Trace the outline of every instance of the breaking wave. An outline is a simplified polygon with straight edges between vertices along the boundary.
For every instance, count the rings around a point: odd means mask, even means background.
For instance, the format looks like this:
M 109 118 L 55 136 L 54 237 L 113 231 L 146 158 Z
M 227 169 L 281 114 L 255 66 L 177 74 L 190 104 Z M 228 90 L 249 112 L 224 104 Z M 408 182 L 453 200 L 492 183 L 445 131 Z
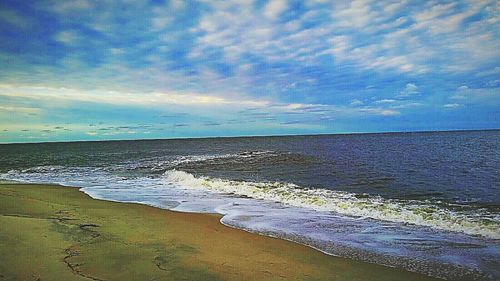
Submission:
M 412 200 L 404 200 L 388 199 L 377 196 L 373 196 L 323 189 L 312 189 L 304 188 L 294 184 L 277 182 L 256 182 L 227 180 L 202 176 L 198 177 L 186 172 L 173 169 L 164 172 L 164 180 L 173 185 L 180 188 L 202 190 L 218 193 L 249 197 L 256 199 L 269 200 L 297 207 L 303 207 L 325 212 L 333 212 L 344 215 L 430 227 L 449 231 L 460 232 L 471 235 L 477 235 L 492 239 L 500 239 L 500 216 L 485 209 L 480 209 L 440 202 Z

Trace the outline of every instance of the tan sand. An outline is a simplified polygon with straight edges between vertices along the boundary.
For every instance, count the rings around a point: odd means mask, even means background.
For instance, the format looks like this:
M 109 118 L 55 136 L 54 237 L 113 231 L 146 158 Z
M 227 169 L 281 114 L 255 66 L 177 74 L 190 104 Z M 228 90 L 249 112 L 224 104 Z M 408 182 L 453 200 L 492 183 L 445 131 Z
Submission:
M 77 189 L 51 185 L 0 184 L 0 280 L 300 280 L 435 280 L 428 277 L 398 269 L 391 268 L 329 256 L 308 247 L 287 241 L 267 237 L 227 227 L 219 222 L 220 216 L 214 215 L 173 212 L 138 204 L 118 203 L 92 199 Z

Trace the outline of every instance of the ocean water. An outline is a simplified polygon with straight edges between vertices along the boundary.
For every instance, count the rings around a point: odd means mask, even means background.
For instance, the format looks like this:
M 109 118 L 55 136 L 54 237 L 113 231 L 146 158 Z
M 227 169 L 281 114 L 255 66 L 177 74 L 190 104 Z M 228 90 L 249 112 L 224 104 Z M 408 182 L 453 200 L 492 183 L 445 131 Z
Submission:
M 466 131 L 462 132 L 436 132 L 335 135 L 197 139 L 88 142 L 0 145 L 0 179 L 24 182 L 53 183 L 77 187 L 94 198 L 126 202 L 136 202 L 178 211 L 216 213 L 223 214 L 221 222 L 229 226 L 301 243 L 333 255 L 401 268 L 451 280 L 500 280 L 500 131 Z

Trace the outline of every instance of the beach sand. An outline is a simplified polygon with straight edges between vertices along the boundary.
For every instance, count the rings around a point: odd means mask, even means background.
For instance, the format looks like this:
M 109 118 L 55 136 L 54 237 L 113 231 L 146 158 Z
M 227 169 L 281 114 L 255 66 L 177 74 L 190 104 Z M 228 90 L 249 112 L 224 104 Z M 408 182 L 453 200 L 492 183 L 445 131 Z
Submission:
M 435 280 L 428 277 L 402 270 L 329 256 L 308 247 L 287 241 L 263 236 L 224 226 L 219 222 L 220 216 L 215 215 L 183 213 L 159 209 L 138 204 L 112 202 L 93 199 L 74 188 L 51 185 L 0 184 L 0 280 Z

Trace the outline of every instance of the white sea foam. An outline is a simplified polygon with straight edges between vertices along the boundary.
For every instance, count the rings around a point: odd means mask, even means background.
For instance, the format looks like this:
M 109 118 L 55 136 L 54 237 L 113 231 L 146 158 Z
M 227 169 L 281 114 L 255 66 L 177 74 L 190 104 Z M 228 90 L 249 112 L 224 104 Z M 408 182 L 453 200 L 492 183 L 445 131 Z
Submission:
M 63 185 L 82 187 L 82 191 L 94 198 L 122 202 L 133 202 L 185 212 L 218 213 L 223 215 L 221 222 L 230 226 L 266 235 L 287 239 L 313 247 L 330 254 L 407 269 L 453 280 L 491 280 L 487 278 L 467 278 L 481 275 L 466 273 L 470 270 L 490 270 L 489 260 L 498 260 L 498 241 L 467 235 L 462 232 L 493 238 L 498 237 L 498 218 L 493 218 L 490 224 L 481 225 L 481 217 L 488 218 L 498 214 L 494 212 L 479 211 L 474 217 L 474 209 L 459 213 L 446 208 L 433 206 L 430 202 L 394 200 L 336 191 L 307 189 L 293 184 L 233 181 L 206 177 L 198 177 L 179 170 L 168 170 L 163 176 L 125 176 L 110 172 L 110 168 L 43 166 L 0 174 L 0 178 L 30 183 L 58 183 Z M 455 234 L 434 229 L 450 229 L 450 225 L 454 226 Z M 435 227 L 418 227 L 417 224 Z M 437 248 L 440 254 L 436 255 Z
M 164 173 L 164 180 L 180 188 L 202 190 L 218 193 L 230 194 L 278 202 L 297 207 L 309 208 L 319 211 L 333 212 L 344 215 L 431 227 L 445 230 L 465 233 L 471 235 L 478 235 L 493 239 L 500 239 L 500 218 L 496 215 L 492 215 L 485 210 L 457 210 L 450 205 L 446 206 L 443 202 L 439 207 L 433 202 L 427 201 L 387 199 L 376 196 L 360 196 L 352 193 L 322 189 L 307 189 L 291 183 L 234 181 L 202 176 L 198 177 L 183 171 L 169 170 Z
M 220 154 L 196 155 L 182 156 L 176 159 L 170 161 L 169 165 L 176 165 L 189 163 L 196 162 L 202 162 L 206 161 L 224 159 L 233 158 L 237 159 L 248 158 L 259 156 L 268 156 L 279 155 L 273 151 L 266 150 L 264 151 L 247 151 L 240 153 Z
M 213 178 L 203 176 L 197 177 L 189 173 L 173 169 L 165 172 L 163 178 L 164 182 L 179 188 L 223 194 L 228 194 L 283 203 L 291 206 L 335 213 L 350 216 L 423 226 L 481 236 L 493 239 L 500 239 L 500 218 L 498 213 L 476 208 L 456 208 L 449 204 L 442 203 L 438 205 L 434 202 L 422 200 L 398 200 L 385 198 L 324 189 L 307 189 L 291 183 L 236 181 Z M 42 166 L 19 171 L 14 170 L 0 176 L 4 179 L 32 182 L 53 182 L 70 185 L 82 186 L 100 183 L 106 178 L 105 182 L 112 181 L 122 181 L 119 177 L 113 180 L 112 176 L 98 168 L 73 168 L 58 166 Z
M 156 157 L 152 158 L 144 159 L 139 162 L 135 160 L 128 163 L 122 164 L 127 168 L 131 169 L 142 168 L 148 168 L 154 171 L 161 171 L 178 167 L 180 165 L 200 162 L 221 160 L 230 159 L 237 161 L 244 159 L 255 157 L 271 157 L 281 155 L 277 152 L 268 150 L 257 150 L 255 151 L 246 151 L 239 153 L 215 154 L 187 155 L 182 155 L 174 157 L 168 157 L 164 159 L 159 159 Z

